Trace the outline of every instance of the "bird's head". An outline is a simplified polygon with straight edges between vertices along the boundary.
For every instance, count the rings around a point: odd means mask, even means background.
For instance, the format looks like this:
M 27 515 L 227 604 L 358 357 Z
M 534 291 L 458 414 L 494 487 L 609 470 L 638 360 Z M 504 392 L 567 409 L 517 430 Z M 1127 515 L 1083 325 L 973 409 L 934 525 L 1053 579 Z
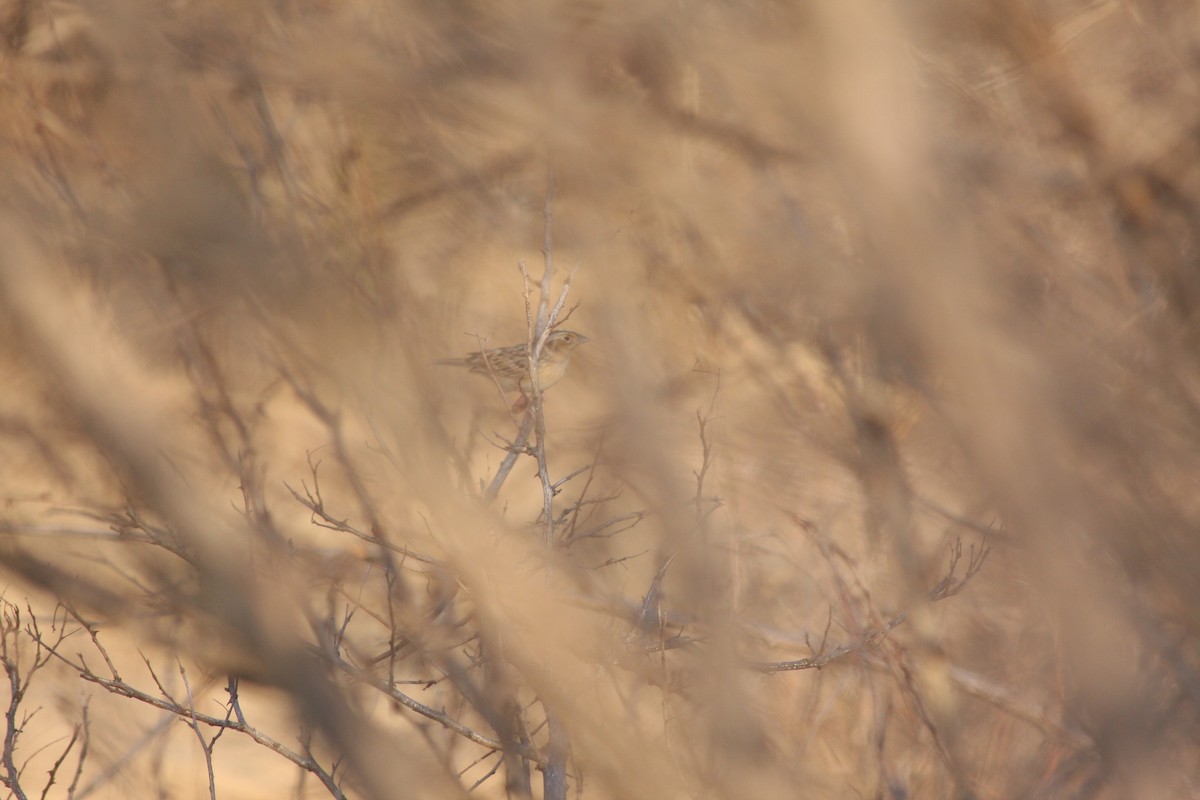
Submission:
M 588 337 L 580 333 L 566 330 L 555 330 L 549 334 L 543 347 L 543 352 L 552 352 L 560 354 L 567 354 L 575 347 L 588 341 Z

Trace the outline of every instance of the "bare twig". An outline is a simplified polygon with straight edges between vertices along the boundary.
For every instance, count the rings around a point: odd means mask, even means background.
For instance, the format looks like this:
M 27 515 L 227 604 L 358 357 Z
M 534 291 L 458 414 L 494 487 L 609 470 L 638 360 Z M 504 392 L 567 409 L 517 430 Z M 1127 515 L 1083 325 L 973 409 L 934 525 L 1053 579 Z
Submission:
M 553 166 L 548 166 L 547 171 L 547 188 L 543 205 L 544 225 L 543 252 L 545 269 L 541 281 L 537 318 L 538 326 L 532 333 L 533 337 L 541 339 L 554 320 L 547 317 L 547 307 L 551 292 L 554 266 L 553 257 L 553 201 L 556 188 L 556 180 Z
M 420 563 L 432 566 L 445 567 L 444 562 L 397 544 L 384 540 L 370 533 L 350 524 L 348 520 L 335 517 L 328 512 L 321 494 L 318 479 L 318 470 L 320 462 L 313 463 L 310 452 L 309 465 L 313 480 L 313 487 L 310 491 L 307 485 L 302 484 L 304 490 L 303 494 L 285 482 L 284 485 L 296 500 L 311 512 L 314 518 L 314 524 L 333 530 L 346 533 L 396 554 Z
M 37 619 L 30 606 L 26 608 L 27 617 L 23 623 L 21 609 L 14 604 L 0 598 L 0 664 L 7 679 L 10 697 L 8 706 L 4 711 L 5 726 L 3 749 L 0 753 L 0 784 L 8 788 L 12 796 L 23 799 L 28 796 L 21 782 L 23 767 L 18 767 L 15 758 L 20 736 L 37 711 L 26 714 L 18 721 L 18 713 L 36 674 L 55 656 L 54 649 L 62 644 L 69 634 L 65 626 L 58 621 L 56 608 L 51 627 L 57 632 L 52 641 L 45 641 Z M 66 757 L 74 741 L 74 735 L 71 742 L 50 771 L 49 780 L 43 791 L 43 797 L 54 781 L 59 766 Z M 31 661 L 22 651 L 22 640 L 33 642 L 34 648 Z
M 531 384 L 531 412 L 535 438 L 534 448 L 543 495 L 543 514 L 545 545 L 551 549 L 555 544 L 555 518 L 553 505 L 557 490 L 549 474 L 546 452 L 544 406 L 538 368 L 542 350 L 564 306 L 574 273 L 574 268 L 564 282 L 559 296 L 552 309 L 547 311 L 552 288 L 554 263 L 553 258 L 553 199 L 555 187 L 554 171 L 550 166 L 547 177 L 547 188 L 544 206 L 544 271 L 541 282 L 536 323 L 527 319 Z M 551 717 L 549 759 L 543 773 L 543 793 L 545 800 L 565 800 L 567 792 L 566 766 L 570 750 L 569 738 L 564 728 Z M 529 274 L 522 263 L 527 318 L 529 305 Z
M 215 776 L 212 760 L 212 751 L 216 741 L 216 736 L 211 742 L 206 742 L 205 738 L 200 729 L 195 712 L 195 704 L 191 686 L 182 662 L 178 662 L 179 673 L 183 681 L 187 698 L 186 708 L 190 713 L 190 727 L 196 736 L 205 758 L 210 800 L 216 800 Z M 218 730 L 218 737 L 223 729 Z
M 575 537 L 583 507 L 588 502 L 587 498 L 599 465 L 604 444 L 604 436 L 602 435 L 597 443 L 595 454 L 588 465 L 584 468 L 587 472 L 587 477 L 575 503 L 568 510 L 563 519 L 567 530 L 563 536 L 564 544 L 568 543 Z M 576 471 L 560 481 L 555 487 L 562 484 L 579 473 Z
M 339 659 L 336 666 L 357 680 L 372 687 L 401 705 L 439 724 L 467 740 L 485 747 L 502 750 L 503 746 L 499 740 L 482 734 L 459 722 L 443 711 L 439 711 L 423 704 L 373 676 L 370 672 L 362 670 L 347 662 Z M 532 752 L 524 752 L 523 756 L 541 764 L 541 759 Z
M 752 662 L 751 666 L 758 671 L 773 672 L 820 668 L 850 653 L 867 651 L 877 648 L 892 632 L 909 618 L 910 611 L 901 611 L 878 627 L 867 630 L 854 640 L 827 652 L 821 652 L 809 658 L 777 662 Z M 978 552 L 972 547 L 969 567 L 961 579 L 954 575 L 961 556 L 961 541 L 952 548 L 950 564 L 946 576 L 925 595 L 928 602 L 937 602 L 958 594 L 981 569 L 990 551 L 982 547 Z
M 28 685 L 29 677 L 22 681 L 19 663 L 19 634 L 21 626 L 20 609 L 5 601 L 2 605 L 3 620 L 0 624 L 0 661 L 7 679 L 10 698 L 8 706 L 4 713 L 5 731 L 0 763 L 3 772 L 0 781 L 19 800 L 27 800 L 27 795 L 21 785 L 20 772 L 15 761 L 15 754 L 22 728 L 18 720 L 18 711 Z
M 506 455 L 492 480 L 483 494 L 485 504 L 494 500 L 520 455 L 524 453 L 527 442 L 533 427 L 533 416 L 531 411 L 527 409 L 516 439 L 508 449 Z
M 472 792 L 496 774 L 499 769 L 504 763 L 503 757 L 497 759 L 495 764 L 481 777 L 477 780 L 469 787 L 468 792 Z M 492 755 L 496 751 L 489 751 L 488 756 Z
M 543 491 L 543 520 L 545 528 L 545 540 L 548 546 L 554 546 L 554 529 L 553 500 L 557 492 L 549 475 L 544 443 L 545 439 L 545 427 L 543 398 L 538 369 L 542 349 L 566 300 L 574 270 L 564 283 L 557 301 L 546 319 L 539 319 L 535 322 L 530 316 L 530 283 L 527 269 L 522 262 L 520 266 L 523 274 L 526 309 L 530 341 L 529 366 L 531 377 L 531 399 L 530 410 L 533 421 L 535 442 L 533 447 Z M 542 292 L 548 292 L 548 280 L 544 277 L 542 283 Z M 552 259 L 547 255 L 547 276 L 552 268 Z M 545 306 L 547 294 L 543 294 L 540 306 Z M 534 330 L 541 331 L 534 342 Z
M 118 776 L 134 759 L 138 754 L 163 736 L 176 719 L 175 715 L 165 712 L 156 724 L 147 731 L 120 756 L 107 765 L 101 773 L 76 791 L 73 786 L 70 796 L 75 800 L 83 800 L 101 790 Z M 76 782 L 81 776 L 77 773 Z
M 331 443 L 339 463 L 344 467 L 344 474 L 361 510 L 368 520 L 371 540 L 376 544 L 385 568 L 393 573 L 397 568 L 387 531 L 387 526 L 381 517 L 360 472 L 355 466 L 345 443 L 339 414 L 325 405 L 311 388 L 305 385 L 283 363 L 276 363 L 277 371 L 291 387 L 296 395 L 317 419 L 323 423 L 331 438 Z
M 699 436 L 702 447 L 702 461 L 700 469 L 693 473 L 696 480 L 696 490 L 694 498 L 696 518 L 701 521 L 708 515 L 720 507 L 720 503 L 705 511 L 702 506 L 704 498 L 704 486 L 707 475 L 713 463 L 713 445 L 708 435 L 708 429 L 715 407 L 716 400 L 721 388 L 721 375 L 719 371 L 715 373 L 715 384 L 707 411 L 696 410 L 696 415 L 699 431 Z
M 90 698 L 84 701 L 81 711 L 81 720 L 77 728 L 81 735 L 81 742 L 79 755 L 72 780 L 67 790 L 67 797 L 72 800 L 77 797 L 76 792 L 86 763 L 90 748 L 90 720 L 89 716 L 90 706 Z
M 1060 737 L 1070 746 L 1081 750 L 1093 748 L 1096 744 L 1088 734 L 1058 719 L 1045 709 L 1034 703 L 1019 697 L 1016 692 L 1000 685 L 976 673 L 956 665 L 950 665 L 948 672 L 949 678 L 968 694 L 984 700 L 1006 712 L 1033 725 L 1052 736 Z
M 632 528 L 652 514 L 652 512 L 642 510 L 619 515 L 573 536 L 565 541 L 572 542 L 593 537 L 611 537 L 628 530 Z M 615 526 L 621 526 L 611 530 Z
M 85 669 L 79 673 L 84 680 L 94 683 L 114 694 L 120 695 L 168 712 L 184 719 L 219 729 L 223 728 L 244 734 L 261 746 L 265 747 L 303 769 L 316 775 L 333 797 L 344 800 L 344 795 L 328 773 L 310 756 L 304 756 L 252 726 L 241 722 L 198 712 L 172 700 L 159 698 L 144 692 L 120 680 L 103 678 Z
M 62 752 L 48 772 L 48 778 L 41 795 L 42 800 L 45 800 L 51 787 L 55 784 L 58 771 L 79 739 L 82 728 L 81 722 L 73 726 L 71 737 Z

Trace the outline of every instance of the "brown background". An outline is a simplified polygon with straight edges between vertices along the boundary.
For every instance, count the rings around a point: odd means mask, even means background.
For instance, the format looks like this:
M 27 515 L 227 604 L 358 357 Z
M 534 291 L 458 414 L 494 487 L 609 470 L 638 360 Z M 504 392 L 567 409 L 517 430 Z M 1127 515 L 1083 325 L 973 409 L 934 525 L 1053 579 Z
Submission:
M 243 641 L 218 600 L 238 596 L 283 639 L 379 580 L 371 543 L 317 527 L 294 497 L 317 460 L 329 513 L 448 563 L 446 574 L 405 565 L 413 608 L 435 606 L 441 580 L 459 587 L 456 607 L 503 641 L 520 698 L 552 703 L 570 732 L 584 797 L 1183 797 L 1196 795 L 1198 500 L 1197 219 L 1200 20 L 1192 3 L 1046 0 L 780 3 L 63 2 L 1 1 L 0 52 L 0 470 L 8 599 L 49 622 L 57 593 L 95 619 L 129 682 L 156 692 L 139 651 L 180 691 L 183 662 L 201 708 L 223 717 L 224 671 L 266 669 Z M 593 463 L 591 525 L 644 510 L 636 527 L 546 553 L 539 544 L 541 492 L 531 459 L 521 460 L 491 510 L 476 502 L 514 430 L 507 403 L 485 379 L 431 366 L 432 360 L 527 337 L 520 262 L 542 275 L 545 195 L 552 170 L 555 288 L 571 272 L 569 327 L 591 337 L 546 399 L 547 453 L 554 477 Z M 115 767 L 93 796 L 207 796 L 203 759 L 183 721 L 140 744 L 162 713 L 106 693 L 59 663 L 38 674 L 18 755 L 37 791 L 89 695 L 93 747 L 82 784 Z M 337 684 L 356 714 L 385 738 L 360 749 L 385 786 L 421 784 L 413 796 L 455 796 L 453 775 L 483 753 L 363 688 Z M 285 797 L 296 785 L 296 768 L 231 732 L 215 748 L 219 797 Z M 178 531 L 206 558 L 245 570 L 227 587 L 162 550 L 109 536 L 111 517 L 129 506 Z M 662 601 L 697 644 L 663 655 L 649 651 L 615 610 L 640 604 L 662 559 L 673 554 Z M 244 703 L 258 725 L 293 743 L 301 698 L 247 680 Z M 961 594 L 928 605 L 956 539 L 992 553 Z M 823 639 L 856 648 L 822 669 L 761 675 L 741 663 L 810 657 Z M 248 474 L 276 539 L 244 512 Z M 459 695 L 443 684 L 412 695 L 448 712 Z M 697 515 L 695 473 L 705 464 L 697 412 L 713 449 Z M 375 649 L 379 632 L 354 624 L 349 636 Z M 869 638 L 898 613 L 910 614 L 886 639 Z M 577 499 L 583 476 L 566 486 L 559 508 Z M 40 580 L 29 559 L 64 571 Z M 418 658 L 403 667 L 419 678 L 432 668 Z M 476 792 L 504 796 L 500 777 Z M 337 419 L 319 418 L 305 390 Z

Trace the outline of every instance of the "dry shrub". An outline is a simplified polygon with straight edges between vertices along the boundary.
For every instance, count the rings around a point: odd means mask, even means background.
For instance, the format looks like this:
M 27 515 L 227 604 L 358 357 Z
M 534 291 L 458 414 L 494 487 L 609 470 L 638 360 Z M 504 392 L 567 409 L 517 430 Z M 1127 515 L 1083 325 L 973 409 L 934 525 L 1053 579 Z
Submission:
M 11 690 L 0 778 L 12 792 L 78 797 L 210 790 L 214 797 L 452 795 L 579 797 L 1186 797 L 1197 789 L 1198 441 L 1200 437 L 1198 30 L 1188 3 L 1049 0 L 715 4 L 641 3 L 52 3 L 0 2 L 0 294 L 6 391 L 0 394 L 5 592 L 2 660 Z M 523 412 L 486 380 L 433 366 L 435 358 L 524 341 L 566 286 L 565 326 L 588 334 L 565 379 Z

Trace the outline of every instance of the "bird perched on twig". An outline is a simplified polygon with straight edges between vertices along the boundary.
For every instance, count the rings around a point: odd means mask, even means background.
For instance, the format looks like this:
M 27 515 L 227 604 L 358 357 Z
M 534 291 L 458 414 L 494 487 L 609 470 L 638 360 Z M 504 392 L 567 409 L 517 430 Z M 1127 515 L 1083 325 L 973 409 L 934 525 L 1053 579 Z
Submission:
M 504 391 L 520 391 L 523 398 L 532 390 L 529 370 L 529 347 L 526 343 L 498 348 L 483 348 L 462 358 L 440 359 L 434 363 L 441 365 L 462 366 L 474 373 L 489 377 Z M 555 330 L 548 335 L 541 351 L 538 363 L 538 376 L 540 388 L 544 391 L 564 376 L 574 348 L 588 341 L 588 337 L 575 331 Z

